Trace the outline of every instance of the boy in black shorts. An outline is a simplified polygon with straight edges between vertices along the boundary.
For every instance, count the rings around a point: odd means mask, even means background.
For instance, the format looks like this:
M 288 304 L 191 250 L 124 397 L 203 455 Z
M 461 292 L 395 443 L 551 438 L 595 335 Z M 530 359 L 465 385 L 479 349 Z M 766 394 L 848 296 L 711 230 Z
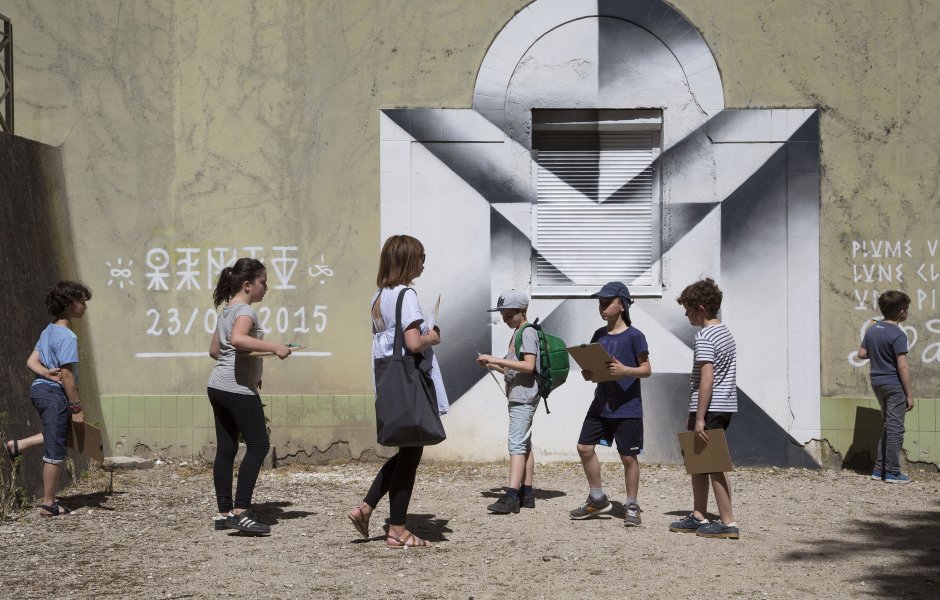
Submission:
M 615 381 L 597 383 L 594 399 L 585 417 L 577 448 L 590 488 L 587 500 L 569 513 L 571 519 L 587 519 L 610 511 L 612 507 L 602 485 L 600 463 L 594 450 L 597 443 L 610 447 L 615 440 L 624 467 L 627 498 L 625 504 L 624 526 L 639 527 L 641 510 L 637 501 L 640 469 L 637 456 L 643 449 L 642 401 L 639 379 L 649 377 L 651 372 L 647 342 L 642 332 L 632 326 L 628 310 L 633 301 L 626 286 L 619 282 L 610 282 L 592 296 L 599 299 L 600 316 L 608 322 L 594 333 L 590 343 L 600 343 L 613 359 L 607 366 L 608 372 L 618 377 Z M 583 370 L 582 374 L 585 380 L 593 380 L 593 372 Z
M 691 324 L 702 328 L 695 336 L 693 346 L 693 368 L 690 379 L 691 402 L 686 424 L 687 431 L 694 431 L 703 442 L 709 442 L 706 430 L 727 429 L 732 416 L 737 410 L 736 365 L 736 346 L 730 330 L 716 317 L 721 305 L 722 292 L 712 279 L 704 279 L 686 287 L 676 301 L 685 308 L 685 313 Z M 695 510 L 686 517 L 670 525 L 670 531 L 682 533 L 695 533 L 699 536 L 738 539 L 739 533 L 732 511 L 729 479 L 727 473 L 691 474 Z M 721 520 L 710 522 L 706 518 L 710 479 Z

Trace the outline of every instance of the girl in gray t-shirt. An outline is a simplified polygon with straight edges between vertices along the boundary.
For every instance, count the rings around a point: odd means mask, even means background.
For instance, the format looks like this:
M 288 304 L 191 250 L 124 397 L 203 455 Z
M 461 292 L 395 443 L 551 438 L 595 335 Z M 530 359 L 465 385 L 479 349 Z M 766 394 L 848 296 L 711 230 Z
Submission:
M 269 353 L 283 359 L 291 354 L 290 348 L 283 344 L 264 341 L 257 315 L 251 304 L 262 300 L 267 290 L 267 277 L 264 264 L 255 259 L 243 258 L 221 271 L 213 297 L 216 307 L 225 303 L 211 342 L 209 354 L 216 362 L 208 380 L 207 391 L 214 414 L 217 444 L 213 473 L 219 514 L 214 521 L 215 530 L 229 528 L 257 535 L 269 533 L 271 528 L 259 522 L 250 509 L 254 486 L 263 461 L 270 448 L 262 403 L 258 391 L 261 385 L 262 359 L 250 353 Z M 240 435 L 245 440 L 247 452 L 240 466 L 234 500 L 232 493 L 232 471 Z

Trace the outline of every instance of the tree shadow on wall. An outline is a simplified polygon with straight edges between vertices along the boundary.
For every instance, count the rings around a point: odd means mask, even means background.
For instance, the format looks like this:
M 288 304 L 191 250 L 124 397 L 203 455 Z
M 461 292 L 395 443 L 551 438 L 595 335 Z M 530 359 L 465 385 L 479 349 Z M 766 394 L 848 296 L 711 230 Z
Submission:
M 875 564 L 863 578 L 871 595 L 892 598 L 904 597 L 919 598 L 937 597 L 940 587 L 940 501 L 935 510 L 923 512 L 907 512 L 891 514 L 888 520 L 869 521 L 865 520 L 853 520 L 847 531 L 852 540 L 836 539 L 813 540 L 804 542 L 808 550 L 786 553 L 782 558 L 789 561 L 824 561 L 830 563 L 866 556 L 876 557 L 871 562 Z

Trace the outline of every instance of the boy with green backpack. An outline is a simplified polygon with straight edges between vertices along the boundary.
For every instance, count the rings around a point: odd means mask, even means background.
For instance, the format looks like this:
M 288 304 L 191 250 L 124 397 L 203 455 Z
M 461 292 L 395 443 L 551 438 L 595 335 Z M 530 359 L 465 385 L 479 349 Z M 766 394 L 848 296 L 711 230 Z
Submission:
M 509 413 L 509 431 L 508 442 L 510 458 L 509 484 L 505 494 L 487 508 L 490 512 L 500 514 L 519 513 L 520 507 L 534 508 L 535 500 L 532 487 L 534 475 L 534 456 L 532 450 L 532 423 L 540 399 L 562 383 L 567 375 L 567 355 L 560 361 L 559 348 L 564 349 L 564 341 L 544 333 L 538 325 L 527 322 L 528 295 L 516 290 L 509 290 L 500 295 L 496 307 L 487 312 L 500 312 L 503 322 L 515 331 L 504 358 L 481 354 L 476 361 L 483 367 L 504 374 Z

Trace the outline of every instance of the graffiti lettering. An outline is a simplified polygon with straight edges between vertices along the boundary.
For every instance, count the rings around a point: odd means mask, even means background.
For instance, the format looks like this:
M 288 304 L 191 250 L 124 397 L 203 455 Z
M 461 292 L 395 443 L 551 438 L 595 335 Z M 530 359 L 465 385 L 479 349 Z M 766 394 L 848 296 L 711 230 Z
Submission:
M 147 282 L 146 292 L 191 291 L 214 288 L 219 273 L 227 266 L 232 266 L 238 257 L 254 258 L 266 263 L 270 269 L 271 289 L 286 290 L 298 289 L 291 279 L 302 261 L 294 255 L 299 251 L 298 246 L 279 245 L 270 247 L 271 254 L 266 259 L 264 255 L 265 247 L 259 246 L 198 248 L 194 247 L 176 247 L 172 252 L 160 247 L 150 248 L 145 255 L 146 270 L 144 274 Z M 135 262 L 131 259 L 118 258 L 115 262 L 105 261 L 108 276 L 107 285 L 122 288 L 126 285 L 134 285 L 133 273 L 130 267 Z M 326 283 L 326 278 L 333 277 L 334 271 L 326 262 L 323 253 L 313 266 L 305 266 L 310 277 L 318 278 L 321 285 Z M 177 269 L 171 273 L 171 265 Z
M 174 307 L 164 311 L 154 308 L 148 309 L 145 314 L 149 322 L 146 332 L 147 336 L 187 336 L 194 333 L 200 336 L 213 334 L 217 325 L 218 313 L 215 309 L 194 308 L 188 313 Z M 279 334 L 293 333 L 308 334 L 311 330 L 307 320 L 308 315 L 313 323 L 313 330 L 317 333 L 323 333 L 327 325 L 326 305 L 315 305 L 312 310 L 302 307 L 292 310 L 284 306 L 263 306 L 258 309 L 259 326 L 266 335 L 275 332 Z M 199 320 L 202 314 L 202 331 L 193 331 L 199 327 L 194 327 Z
M 903 323 L 899 326 L 908 338 L 908 360 L 914 362 L 918 359 L 922 364 L 940 363 L 940 341 L 931 340 L 927 342 L 921 352 L 915 352 L 920 336 L 918 328 L 913 325 Z M 940 318 L 933 318 L 925 321 L 923 328 L 929 334 L 940 335 Z M 870 361 L 866 359 L 859 359 L 857 348 L 848 355 L 848 361 L 851 366 L 857 368 L 865 365 Z M 859 342 L 863 341 L 866 330 L 881 318 L 880 316 L 865 320 L 859 328 Z
M 199 264 L 199 259 L 192 256 L 201 250 L 197 248 L 177 248 L 176 251 L 185 255 L 176 262 L 178 267 L 183 267 L 183 270 L 177 272 L 176 274 L 180 279 L 176 287 L 177 291 L 184 288 L 188 290 L 196 289 L 197 290 L 201 289 L 196 277 L 201 273 L 195 269 Z
M 295 246 L 276 246 L 271 249 L 280 253 L 280 256 L 271 259 L 271 265 L 278 279 L 278 283 L 272 289 L 294 289 L 297 287 L 289 283 L 299 261 L 298 258 L 288 257 L 288 252 L 293 252 L 299 249 Z
M 900 240 L 892 242 L 888 240 L 862 240 L 860 241 L 852 240 L 852 257 L 855 258 L 860 255 L 865 258 L 883 258 L 900 257 L 902 254 L 908 257 L 912 257 L 912 245 L 911 240 L 900 241 Z

